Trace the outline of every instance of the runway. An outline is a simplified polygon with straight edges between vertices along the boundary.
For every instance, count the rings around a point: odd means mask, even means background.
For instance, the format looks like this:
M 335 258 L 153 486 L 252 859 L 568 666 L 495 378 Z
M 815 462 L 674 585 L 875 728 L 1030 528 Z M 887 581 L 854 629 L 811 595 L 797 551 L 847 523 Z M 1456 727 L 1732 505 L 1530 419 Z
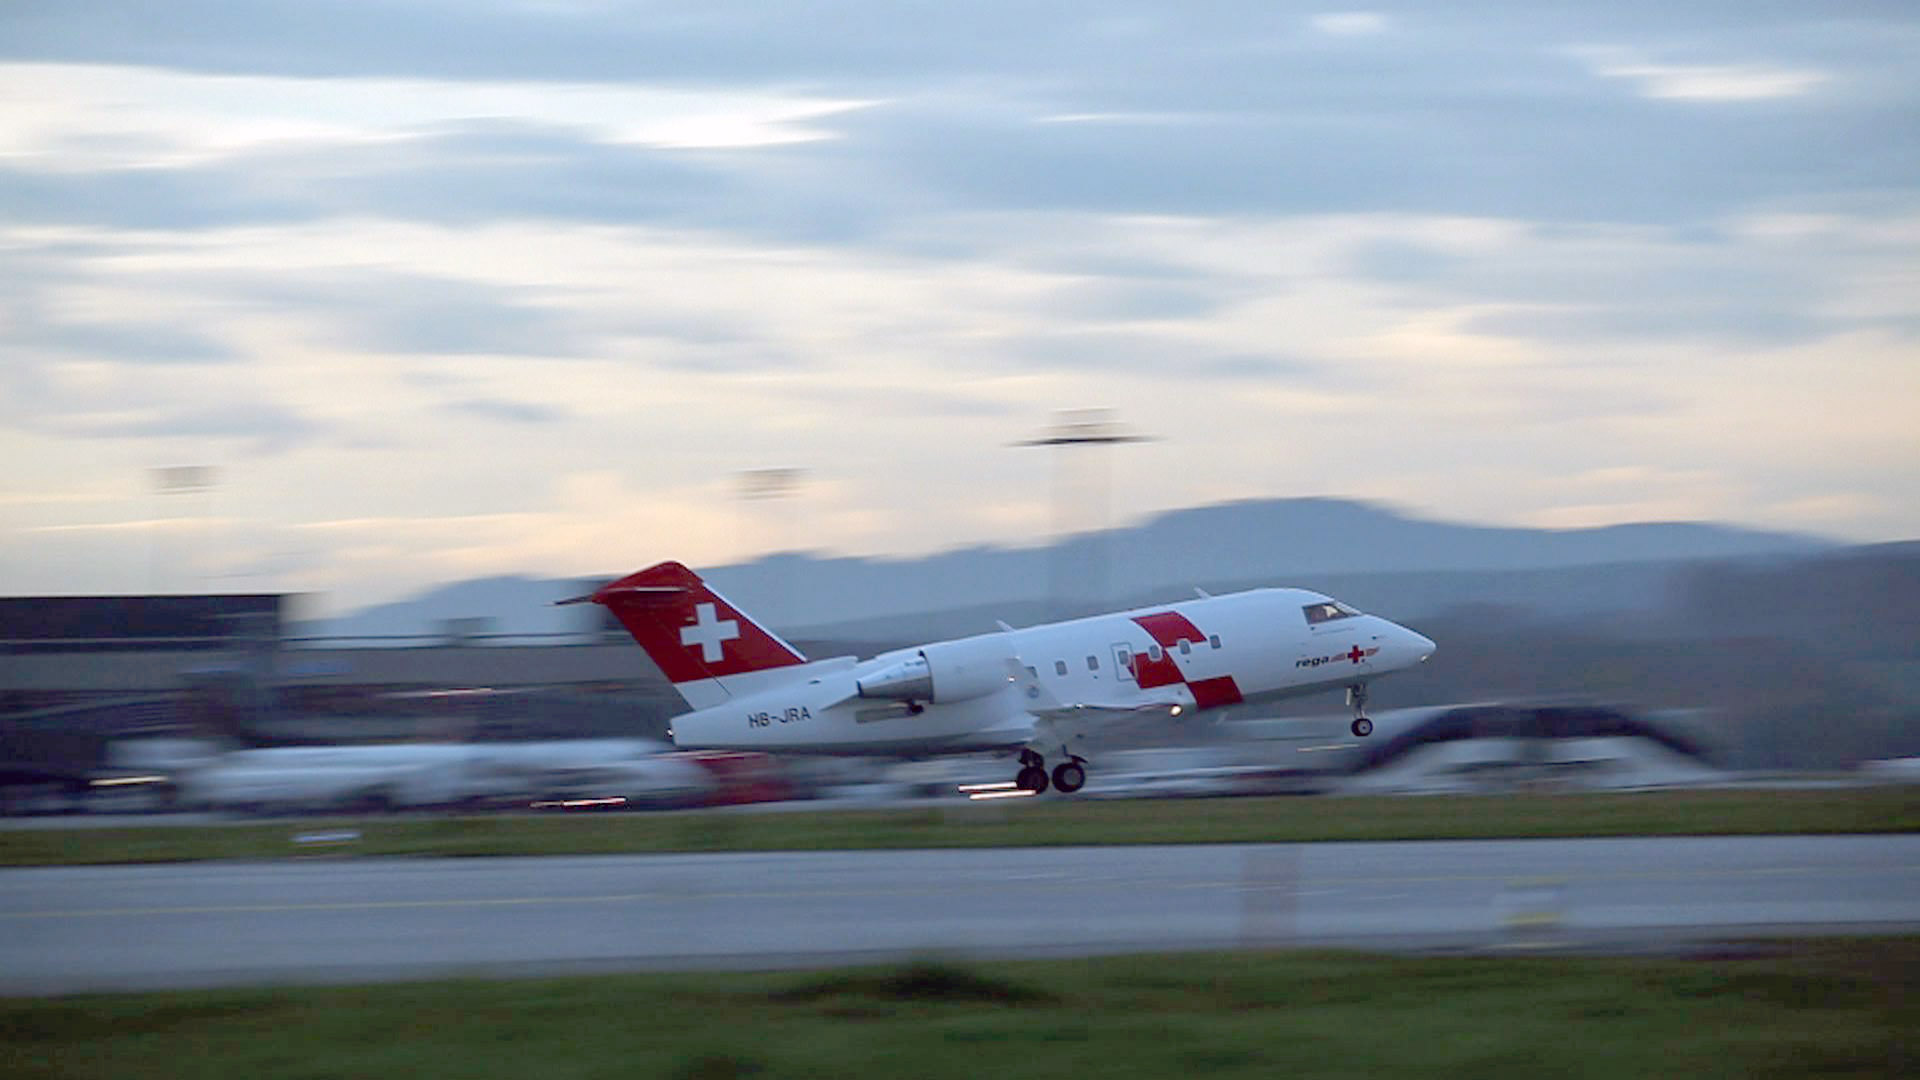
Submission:
M 0 870 L 0 994 L 32 994 L 175 987 L 666 969 L 813 966 L 932 954 L 998 957 L 1296 945 L 1426 948 L 1612 944 L 1782 932 L 1896 932 L 1920 928 L 1920 835 L 1887 836 L 1658 838 L 1225 846 L 1055 848 L 469 859 L 323 859 L 289 862 Z

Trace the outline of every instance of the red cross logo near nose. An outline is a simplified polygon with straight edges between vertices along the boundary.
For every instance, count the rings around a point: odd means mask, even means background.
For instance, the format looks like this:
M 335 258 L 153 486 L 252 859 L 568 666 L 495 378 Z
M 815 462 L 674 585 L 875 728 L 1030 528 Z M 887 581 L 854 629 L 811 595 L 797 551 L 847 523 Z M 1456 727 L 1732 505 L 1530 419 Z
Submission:
M 1348 659 L 1355 664 L 1359 663 L 1367 655 L 1355 644 L 1347 655 Z

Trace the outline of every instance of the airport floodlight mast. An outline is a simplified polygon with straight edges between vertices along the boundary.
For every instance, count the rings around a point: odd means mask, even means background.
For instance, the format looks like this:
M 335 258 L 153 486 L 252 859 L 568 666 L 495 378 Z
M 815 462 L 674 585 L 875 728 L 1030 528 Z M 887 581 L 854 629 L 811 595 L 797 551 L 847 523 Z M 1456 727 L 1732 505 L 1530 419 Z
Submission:
M 150 529 L 149 572 L 149 591 L 160 592 L 161 562 L 160 545 L 163 526 L 172 523 L 170 515 L 162 512 L 168 496 L 183 497 L 202 496 L 197 505 L 204 526 L 210 514 L 209 502 L 218 478 L 216 467 L 202 465 L 156 467 L 149 470 L 156 498 L 154 521 Z M 199 543 L 183 550 L 199 550 L 203 560 L 206 538 L 201 536 Z M 182 554 L 181 561 L 185 562 L 187 557 Z
M 738 473 L 737 495 L 743 504 L 742 525 L 743 534 L 737 545 L 743 565 L 755 558 L 787 552 L 799 553 L 805 544 L 800 517 L 803 508 L 795 502 L 807 482 L 807 470 L 798 466 L 747 468 Z M 784 592 L 776 581 L 768 601 L 784 613 Z
M 780 498 L 794 494 L 805 478 L 805 470 L 797 467 L 769 467 L 744 470 L 740 474 L 739 492 L 741 498 L 750 501 Z
M 1054 449 L 1053 495 L 1054 539 L 1049 558 L 1049 602 L 1055 618 L 1069 617 L 1076 607 L 1100 606 L 1108 600 L 1107 591 L 1111 465 L 1108 448 L 1116 445 L 1154 441 L 1153 437 L 1133 430 L 1118 421 L 1110 408 L 1096 407 L 1058 410 L 1049 428 L 1039 436 L 1013 444 L 1019 447 L 1044 447 Z M 1072 537 L 1076 532 L 1084 534 L 1084 565 L 1080 566 L 1079 595 L 1074 595 L 1076 550 Z
M 800 494 L 807 477 L 806 470 L 798 467 L 766 467 L 742 470 L 738 475 L 737 495 L 747 509 L 740 546 L 743 560 L 757 552 L 771 553 L 783 550 L 799 550 L 801 543 L 796 530 L 795 511 L 791 508 L 772 504 L 785 504 Z M 770 504 L 760 513 L 752 512 L 755 504 Z

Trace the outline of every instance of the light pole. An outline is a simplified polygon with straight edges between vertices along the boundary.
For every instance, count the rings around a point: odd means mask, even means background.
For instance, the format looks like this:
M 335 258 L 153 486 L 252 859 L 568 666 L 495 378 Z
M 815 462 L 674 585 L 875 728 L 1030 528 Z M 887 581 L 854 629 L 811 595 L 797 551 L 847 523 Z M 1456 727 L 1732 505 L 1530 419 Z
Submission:
M 150 472 L 156 496 L 155 519 L 150 531 L 150 552 L 149 585 L 151 592 L 159 592 L 160 566 L 160 539 L 162 520 L 168 516 L 160 512 L 167 496 L 210 495 L 217 483 L 217 471 L 213 466 L 199 465 L 155 467 Z M 208 515 L 204 499 L 201 506 L 203 522 Z
M 806 470 L 795 467 L 767 467 L 744 470 L 738 474 L 738 495 L 743 502 L 749 504 L 782 502 L 797 494 L 805 480 Z M 786 538 L 784 544 L 777 544 L 776 548 L 786 545 L 798 550 L 798 541 L 793 539 L 791 530 L 780 528 L 784 524 L 776 511 L 765 516 L 771 518 L 767 535 L 780 534 Z M 757 547 L 761 537 L 750 537 L 747 547 Z M 753 519 L 756 515 L 748 514 L 748 529 L 756 528 Z
M 743 515 L 748 531 L 759 530 L 763 535 L 749 538 L 742 548 L 741 559 L 743 566 L 753 550 L 762 550 L 768 537 L 782 538 L 768 554 L 780 554 L 783 548 L 797 555 L 801 544 L 796 535 L 799 531 L 790 519 L 796 514 L 790 508 L 783 516 L 781 508 L 800 491 L 806 480 L 806 470 L 798 467 L 764 467 L 744 470 L 738 474 L 738 496 L 747 506 L 762 505 L 770 508 L 764 513 L 747 513 Z M 772 608 L 778 610 L 782 619 L 790 617 L 783 604 L 789 599 L 776 562 L 772 565 L 776 571 L 765 595 Z
M 1122 444 L 1152 441 L 1152 437 L 1124 427 L 1107 408 L 1082 408 L 1057 411 L 1049 428 L 1037 437 L 1017 442 L 1015 446 L 1054 448 L 1053 503 L 1055 537 L 1049 556 L 1049 601 L 1056 619 L 1076 614 L 1073 607 L 1107 601 L 1108 519 L 1112 468 L 1106 448 Z M 1084 583 L 1087 589 L 1078 597 L 1070 596 L 1073 555 L 1070 539 L 1076 502 L 1085 513 L 1082 525 L 1088 537 Z

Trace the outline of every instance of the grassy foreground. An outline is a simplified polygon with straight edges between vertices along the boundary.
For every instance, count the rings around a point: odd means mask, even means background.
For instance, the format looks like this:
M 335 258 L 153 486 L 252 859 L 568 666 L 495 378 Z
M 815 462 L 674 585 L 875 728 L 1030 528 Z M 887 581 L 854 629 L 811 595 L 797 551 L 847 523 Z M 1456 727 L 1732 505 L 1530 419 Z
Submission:
M 302 853 L 291 840 L 296 834 L 347 827 L 361 836 L 340 850 L 367 855 L 475 856 L 774 850 L 861 849 L 1550 837 L 1920 832 L 1920 785 L 1858 789 L 1701 791 L 1558 795 L 1226 799 L 1111 802 L 1055 799 L 980 804 L 950 803 L 923 808 L 851 811 L 637 813 L 547 817 L 502 815 L 473 817 L 292 820 L 214 826 L 0 831 L 0 866 L 181 861 L 220 858 L 283 858 Z
M 936 962 L 823 974 L 663 975 L 0 1000 L 0 1073 L 10 1077 L 251 1077 L 666 1078 L 904 1076 L 940 1078 L 1051 1076 L 1150 1077 L 1759 1077 L 1911 1075 L 1920 1023 L 1920 938 L 1773 944 L 1707 959 L 1401 957 L 1332 953 L 1266 953 L 1136 957 L 965 967 Z

